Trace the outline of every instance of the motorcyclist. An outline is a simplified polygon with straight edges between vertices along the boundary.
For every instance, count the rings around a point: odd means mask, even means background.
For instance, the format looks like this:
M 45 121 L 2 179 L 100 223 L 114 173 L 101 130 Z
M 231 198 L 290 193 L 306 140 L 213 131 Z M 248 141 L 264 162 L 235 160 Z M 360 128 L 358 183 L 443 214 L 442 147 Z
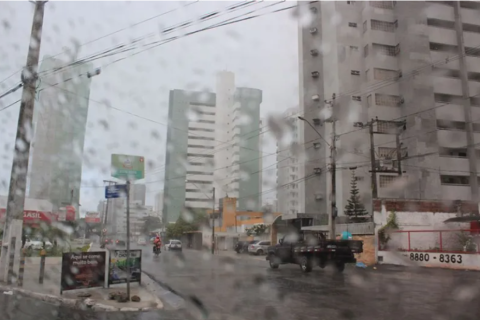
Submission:
M 159 248 L 160 250 L 161 246 L 161 238 L 157 235 L 154 240 L 153 243 L 154 245 L 153 250 L 155 251 L 156 248 Z

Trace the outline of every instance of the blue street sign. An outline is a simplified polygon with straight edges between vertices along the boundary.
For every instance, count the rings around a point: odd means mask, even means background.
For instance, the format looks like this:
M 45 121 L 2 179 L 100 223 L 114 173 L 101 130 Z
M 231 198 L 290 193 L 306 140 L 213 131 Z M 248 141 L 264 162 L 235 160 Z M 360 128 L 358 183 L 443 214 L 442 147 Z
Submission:
M 121 198 L 126 197 L 127 190 L 127 186 L 125 185 L 113 185 L 105 187 L 105 197 L 106 199 L 115 198 Z

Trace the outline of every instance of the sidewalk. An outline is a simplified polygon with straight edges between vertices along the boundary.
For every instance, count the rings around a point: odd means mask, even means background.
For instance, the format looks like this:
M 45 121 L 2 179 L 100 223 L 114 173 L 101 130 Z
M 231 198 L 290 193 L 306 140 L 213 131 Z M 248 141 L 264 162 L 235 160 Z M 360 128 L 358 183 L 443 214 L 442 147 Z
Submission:
M 163 309 L 163 304 L 151 288 L 154 287 L 154 281 L 146 275 L 142 273 L 142 284 L 134 283 L 130 284 L 131 290 L 131 297 L 136 296 L 140 298 L 139 302 L 130 301 L 122 303 L 109 299 L 109 294 L 115 292 L 126 292 L 126 284 L 115 285 L 109 288 L 94 288 L 66 291 L 60 294 L 61 274 L 61 258 L 57 257 L 46 257 L 45 270 L 43 284 L 39 284 L 40 266 L 40 258 L 28 258 L 25 263 L 23 286 L 19 287 L 16 285 L 8 286 L 4 283 L 0 282 L 0 290 L 5 291 L 16 291 L 29 296 L 53 303 L 61 303 L 73 307 L 82 309 L 91 308 L 95 310 L 112 311 L 144 311 L 154 309 Z

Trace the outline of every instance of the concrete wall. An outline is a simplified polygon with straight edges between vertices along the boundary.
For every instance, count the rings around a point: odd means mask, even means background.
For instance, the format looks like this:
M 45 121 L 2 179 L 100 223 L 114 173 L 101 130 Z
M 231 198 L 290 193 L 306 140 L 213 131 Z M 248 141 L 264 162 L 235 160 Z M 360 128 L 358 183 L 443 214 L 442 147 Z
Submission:
M 428 267 L 436 267 L 462 269 L 480 270 L 480 256 L 478 252 L 470 253 L 465 252 L 464 245 L 458 240 L 461 234 L 469 236 L 472 232 L 458 231 L 471 229 L 470 223 L 444 223 L 447 219 L 478 212 L 478 205 L 471 202 L 451 202 L 416 200 L 375 199 L 373 202 L 375 227 L 375 237 L 372 242 L 378 263 L 405 265 L 416 265 Z M 400 230 L 390 233 L 391 240 L 385 245 L 379 247 L 378 236 L 379 229 L 385 225 L 389 216 L 395 212 Z M 474 241 L 478 243 L 478 237 L 474 237 Z

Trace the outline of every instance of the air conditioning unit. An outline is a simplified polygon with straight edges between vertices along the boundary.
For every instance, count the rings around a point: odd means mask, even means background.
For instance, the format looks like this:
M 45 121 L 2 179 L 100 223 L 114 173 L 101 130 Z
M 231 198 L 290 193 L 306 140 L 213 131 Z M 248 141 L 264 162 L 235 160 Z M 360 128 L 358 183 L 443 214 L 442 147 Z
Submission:
M 387 168 L 393 167 L 393 160 L 391 159 L 383 159 L 381 160 L 380 161 L 380 166 L 383 167 L 389 167 Z
M 314 27 L 315 28 L 310 28 L 310 30 L 309 30 L 311 34 L 316 34 L 318 31 L 318 29 Z
M 316 94 L 312 96 L 312 100 L 317 101 L 318 101 L 320 100 L 320 96 L 317 94 Z
M 318 71 L 313 71 L 311 74 L 313 78 L 318 78 L 320 74 Z
M 322 193 L 315 193 L 315 199 L 318 200 L 323 200 L 324 197 Z
M 310 50 L 311 55 L 314 56 L 318 56 L 319 52 L 317 51 L 319 50 L 314 49 Z

